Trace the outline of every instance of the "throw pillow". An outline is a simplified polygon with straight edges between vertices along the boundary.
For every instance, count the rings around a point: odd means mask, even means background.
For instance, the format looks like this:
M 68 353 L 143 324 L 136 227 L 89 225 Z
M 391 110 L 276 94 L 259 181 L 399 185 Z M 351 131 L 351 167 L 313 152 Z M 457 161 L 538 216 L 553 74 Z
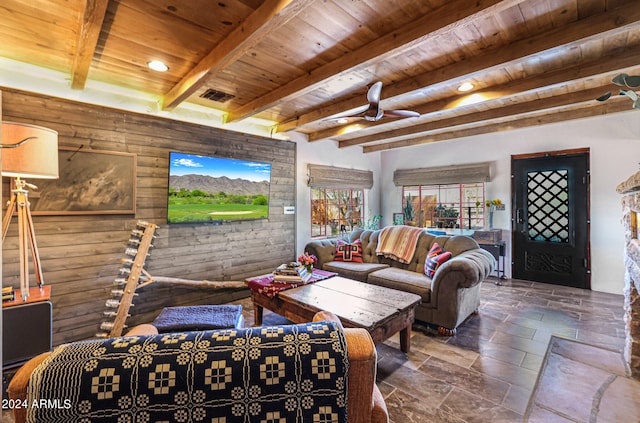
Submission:
M 337 240 L 336 247 L 335 261 L 354 262 L 363 263 L 362 252 L 363 252 L 361 240 L 357 240 L 352 243 L 351 244 L 343 240 Z
M 446 252 L 440 247 L 438 243 L 434 243 L 426 258 L 424 267 L 425 273 L 428 277 L 432 278 L 439 266 L 451 258 L 452 256 L 451 252 Z
M 435 275 L 437 268 L 452 257 L 451 252 L 445 252 L 432 258 L 427 258 L 425 266 L 426 275 L 431 278 Z
M 427 256 L 427 258 L 434 257 L 438 255 L 443 253 L 445 251 L 439 246 L 440 245 L 436 242 L 435 241 Z

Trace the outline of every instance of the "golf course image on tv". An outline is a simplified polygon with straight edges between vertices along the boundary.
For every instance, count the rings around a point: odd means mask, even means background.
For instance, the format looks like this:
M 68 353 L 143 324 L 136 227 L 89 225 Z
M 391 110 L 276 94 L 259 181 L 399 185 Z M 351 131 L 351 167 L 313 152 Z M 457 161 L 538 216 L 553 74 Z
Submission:
M 168 212 L 167 223 L 219 222 L 252 219 L 267 219 L 269 212 L 269 197 L 271 164 L 260 162 L 175 152 L 170 152 L 169 169 Z

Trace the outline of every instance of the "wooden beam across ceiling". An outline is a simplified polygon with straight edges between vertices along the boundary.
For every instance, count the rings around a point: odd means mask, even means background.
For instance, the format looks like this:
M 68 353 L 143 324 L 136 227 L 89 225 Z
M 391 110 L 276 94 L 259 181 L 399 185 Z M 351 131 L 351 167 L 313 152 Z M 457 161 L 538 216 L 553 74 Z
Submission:
M 552 53 L 554 49 L 579 47 L 584 42 L 607 34 L 611 35 L 627 31 L 640 21 L 640 9 L 634 4 L 628 4 L 613 10 L 587 18 L 553 31 L 546 32 L 530 38 L 521 40 L 499 48 L 487 51 L 484 55 L 474 57 L 397 83 L 385 85 L 385 100 L 390 100 L 401 96 L 419 92 L 422 88 L 449 81 L 461 81 L 475 76 L 479 77 L 486 72 L 503 67 L 510 63 L 515 63 L 537 54 Z M 290 131 L 309 123 L 317 121 L 341 112 L 363 106 L 362 98 L 352 98 L 344 101 L 316 109 L 310 112 L 290 119 L 278 125 L 278 132 Z M 327 132 L 320 137 L 312 135 L 310 139 L 322 139 L 332 136 Z M 340 135 L 340 128 L 335 129 L 335 135 Z
M 394 138 L 411 137 L 409 138 L 426 137 L 440 130 L 470 124 L 477 124 L 486 121 L 497 121 L 515 116 L 532 113 L 542 110 L 548 110 L 593 100 L 608 90 L 609 86 L 598 86 L 598 87 L 576 92 L 568 93 L 564 96 L 556 96 L 541 98 L 531 101 L 504 105 L 500 107 L 493 107 L 488 110 L 442 119 L 411 127 L 412 131 L 408 133 L 402 130 L 385 132 L 384 136 L 368 142 L 386 140 L 393 142 Z M 339 142 L 339 147 L 343 148 L 360 144 L 357 139 Z M 491 103 L 486 106 L 491 107 Z M 500 99 L 493 102 L 504 100 Z M 485 102 L 492 103 L 492 101 Z
M 84 2 L 84 10 L 81 17 L 73 63 L 71 75 L 71 88 L 80 90 L 84 89 L 90 68 L 96 49 L 99 37 L 107 10 L 109 0 L 88 0 Z
M 244 119 L 290 99 L 310 92 L 317 88 L 329 78 L 334 78 L 358 66 L 363 66 L 374 61 L 378 61 L 388 59 L 403 53 L 429 38 L 446 33 L 468 22 L 488 16 L 517 5 L 525 0 L 484 0 L 473 2 L 466 0 L 458 0 L 447 3 L 433 12 L 420 18 L 401 29 L 396 29 L 357 49 L 309 72 L 266 94 L 234 110 L 229 112 L 228 122 Z
M 597 108 L 592 107 L 592 100 L 577 104 L 570 108 L 556 111 L 547 109 L 537 110 L 528 116 L 520 114 L 506 117 L 498 121 L 488 121 L 480 124 L 476 123 L 469 124 L 458 127 L 453 127 L 441 132 L 434 134 L 377 144 L 363 147 L 363 152 L 368 153 L 404 147 L 426 144 L 471 136 L 529 127 L 536 125 L 541 125 L 594 116 L 603 115 L 630 110 L 629 100 L 615 99 L 602 104 Z
M 640 62 L 640 47 L 627 52 L 622 56 L 608 57 L 604 60 L 600 59 L 589 64 L 582 64 L 533 77 L 514 81 L 498 86 L 490 87 L 484 90 L 479 90 L 474 93 L 488 99 L 487 104 L 497 98 L 501 103 L 528 92 L 536 92 L 572 81 L 586 80 L 613 73 L 628 72 L 633 73 Z M 343 147 L 379 141 L 382 139 L 410 135 L 416 131 L 420 132 L 429 129 L 434 129 L 438 126 L 444 125 L 448 119 L 430 120 L 429 114 L 437 113 L 450 108 L 455 98 L 448 98 L 436 101 L 415 109 L 422 114 L 419 120 L 429 120 L 425 123 L 420 123 L 404 128 L 396 128 L 386 131 L 383 126 L 391 126 L 391 123 L 376 126 L 377 133 L 352 138 L 345 140 L 340 140 L 340 146 Z M 309 134 L 309 142 L 335 136 L 334 129 L 327 131 L 321 131 Z M 457 116 L 466 116 L 465 107 L 460 107 L 455 110 Z M 497 92 L 499 97 L 494 97 Z M 601 93 L 608 91 L 610 87 Z
M 162 110 L 171 110 L 199 89 L 206 79 L 215 73 L 221 71 L 244 55 L 249 50 L 271 33 L 284 25 L 316 0 L 265 0 L 263 4 L 259 7 L 240 25 L 215 47 L 168 92 L 163 96 Z

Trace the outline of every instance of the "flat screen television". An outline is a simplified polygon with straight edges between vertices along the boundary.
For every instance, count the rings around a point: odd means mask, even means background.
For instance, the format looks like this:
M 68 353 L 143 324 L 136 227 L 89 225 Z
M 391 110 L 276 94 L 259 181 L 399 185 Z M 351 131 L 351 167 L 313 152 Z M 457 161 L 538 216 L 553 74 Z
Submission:
M 175 152 L 170 152 L 169 169 L 168 212 L 167 219 L 168 223 L 220 222 L 254 219 L 268 219 L 271 164 L 262 162 Z

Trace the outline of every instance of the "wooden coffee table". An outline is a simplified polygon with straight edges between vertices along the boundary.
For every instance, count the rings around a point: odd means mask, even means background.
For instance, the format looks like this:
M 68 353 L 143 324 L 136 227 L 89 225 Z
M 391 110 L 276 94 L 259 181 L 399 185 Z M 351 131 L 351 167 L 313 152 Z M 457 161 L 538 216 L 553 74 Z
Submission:
M 415 307 L 420 303 L 421 297 L 414 294 L 365 283 L 338 276 L 335 276 L 324 280 L 280 292 L 271 298 L 252 290 L 252 298 L 254 306 L 256 325 L 262 325 L 263 308 L 266 308 L 296 323 L 310 322 L 317 311 L 330 311 L 339 317 L 344 327 L 364 328 L 369 332 L 375 344 L 381 343 L 399 331 L 401 350 L 406 353 L 410 351 L 411 326 L 414 320 Z

